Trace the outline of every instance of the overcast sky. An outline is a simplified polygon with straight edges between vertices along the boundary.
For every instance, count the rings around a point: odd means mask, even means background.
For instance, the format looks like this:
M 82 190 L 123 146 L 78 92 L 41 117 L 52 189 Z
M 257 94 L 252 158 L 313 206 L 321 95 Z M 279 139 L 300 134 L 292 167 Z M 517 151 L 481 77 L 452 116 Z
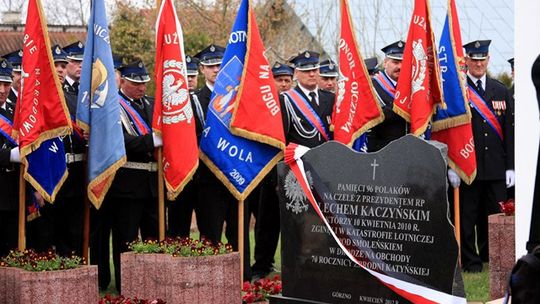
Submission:
M 502 0 L 456 0 L 461 26 L 463 43 L 478 39 L 492 39 L 490 71 L 496 74 L 509 71 L 508 59 L 514 57 L 514 1 Z M 406 40 L 407 32 L 413 8 L 414 0 L 349 0 L 360 46 L 365 58 L 373 55 L 382 56 L 381 48 L 399 39 Z M 335 47 L 339 33 L 339 0 L 287 0 L 301 19 L 315 36 L 321 39 L 326 51 L 335 58 Z M 430 0 L 431 13 L 434 33 L 438 42 L 446 14 L 447 6 L 447 0 Z M 42 0 L 44 8 L 53 7 L 55 12 L 64 11 L 57 0 Z M 7 10 L 7 3 L 25 3 L 23 10 L 26 9 L 27 0 L 0 0 L 0 12 Z M 88 10 L 89 0 L 77 0 L 69 2 L 69 6 L 75 7 L 82 2 L 84 11 Z M 156 0 L 122 0 L 144 6 L 152 5 Z M 117 0 L 106 0 L 109 12 Z M 297 47 L 302 50 L 302 45 Z M 262 0 L 251 1 L 264 2 Z

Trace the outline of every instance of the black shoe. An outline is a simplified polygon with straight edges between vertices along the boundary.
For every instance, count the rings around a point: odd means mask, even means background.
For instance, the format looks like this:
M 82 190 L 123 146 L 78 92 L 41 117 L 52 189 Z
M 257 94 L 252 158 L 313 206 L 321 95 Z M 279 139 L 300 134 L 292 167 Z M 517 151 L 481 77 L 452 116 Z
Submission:
M 465 267 L 463 267 L 463 271 L 465 272 L 472 273 L 478 273 L 482 272 L 483 267 L 482 264 L 473 264 Z

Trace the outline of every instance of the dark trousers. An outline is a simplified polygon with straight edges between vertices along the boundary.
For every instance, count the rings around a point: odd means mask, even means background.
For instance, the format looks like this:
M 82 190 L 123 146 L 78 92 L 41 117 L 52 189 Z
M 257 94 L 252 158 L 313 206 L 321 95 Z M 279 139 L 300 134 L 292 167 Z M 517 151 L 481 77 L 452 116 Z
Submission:
M 205 238 L 216 244 L 221 241 L 224 223 L 226 222 L 225 233 L 228 243 L 231 244 L 234 250 L 238 251 L 238 202 L 224 185 L 219 180 L 215 179 L 214 181 L 200 183 L 198 191 L 198 200 L 195 208 L 197 216 L 197 222 L 201 238 Z M 248 203 L 244 202 L 244 264 L 243 266 L 245 279 L 250 279 L 251 275 L 249 259 L 250 255 L 249 240 L 249 210 Z
M 0 258 L 8 254 L 10 250 L 17 248 L 18 244 L 18 210 L 0 210 Z
M 254 254 L 255 262 L 252 267 L 253 274 L 266 275 L 273 270 L 274 257 L 276 252 L 279 238 L 280 227 L 279 201 L 276 189 L 276 180 L 270 174 L 263 180 L 259 186 L 257 205 L 255 231 L 255 245 Z
M 488 230 L 487 219 L 490 214 L 497 213 L 499 209 L 498 202 L 506 200 L 506 186 L 504 180 L 488 181 L 477 181 L 473 182 L 470 186 L 463 183 L 460 188 L 460 205 L 461 227 L 461 255 L 462 267 L 466 269 L 473 266 L 480 266 L 489 259 L 488 248 Z
M 140 229 L 142 239 L 158 239 L 157 199 L 153 198 L 139 199 L 130 199 L 124 198 L 106 197 L 100 210 L 96 212 L 95 226 L 92 235 L 94 239 L 91 243 L 99 248 L 94 248 L 96 259 L 92 264 L 97 264 L 99 273 L 99 286 L 103 289 L 109 285 L 110 281 L 110 270 L 108 257 L 102 256 L 108 252 L 102 246 L 108 247 L 108 238 L 107 231 L 109 226 L 112 233 L 112 253 L 117 291 L 121 292 L 120 253 L 128 251 L 128 243 L 137 239 L 139 234 Z
M 197 197 L 198 197 L 196 180 L 192 180 L 187 184 L 183 190 L 178 196 L 175 201 L 167 201 L 168 211 L 168 215 L 167 236 L 172 237 L 189 237 L 190 235 L 191 222 L 194 209 L 197 204 Z

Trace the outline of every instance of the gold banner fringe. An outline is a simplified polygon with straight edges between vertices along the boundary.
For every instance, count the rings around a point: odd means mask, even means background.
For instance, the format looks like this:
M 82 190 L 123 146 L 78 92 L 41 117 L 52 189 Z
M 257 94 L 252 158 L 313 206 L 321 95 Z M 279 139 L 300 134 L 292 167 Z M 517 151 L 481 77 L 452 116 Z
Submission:
M 274 156 L 253 180 L 248 186 L 244 192 L 245 193 L 240 193 L 228 179 L 210 159 L 201 151 L 200 156 L 201 159 L 208 167 L 220 181 L 224 184 L 234 197 L 238 200 L 245 200 L 253 190 L 279 161 L 283 158 L 283 151 L 281 151 Z
M 103 192 L 106 193 L 109 189 L 115 177 L 117 170 L 125 164 L 128 158 L 124 155 L 124 156 L 110 166 L 93 180 L 89 182 L 87 189 L 87 194 L 90 201 L 98 210 L 100 208 L 105 197 L 105 194 L 101 197 L 96 197 L 91 190 L 93 186 L 102 182 L 106 178 L 110 178 L 105 185 Z
M 164 175 L 157 178 L 163 178 L 165 182 L 167 190 L 167 199 L 171 201 L 174 201 L 177 197 L 183 190 L 187 184 L 191 181 L 198 168 L 199 164 L 199 160 L 198 158 L 195 165 L 192 169 L 186 176 L 179 185 L 175 187 L 173 186 L 166 180 Z

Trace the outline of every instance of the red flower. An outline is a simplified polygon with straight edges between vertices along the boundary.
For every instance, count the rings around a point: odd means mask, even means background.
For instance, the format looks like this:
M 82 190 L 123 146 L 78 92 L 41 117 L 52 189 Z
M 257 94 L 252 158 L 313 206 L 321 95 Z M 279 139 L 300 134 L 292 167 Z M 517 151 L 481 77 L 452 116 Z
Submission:
M 508 216 L 513 215 L 514 215 L 515 209 L 515 202 L 513 198 L 509 199 L 505 202 L 503 201 L 499 202 L 500 208 L 503 213 Z

